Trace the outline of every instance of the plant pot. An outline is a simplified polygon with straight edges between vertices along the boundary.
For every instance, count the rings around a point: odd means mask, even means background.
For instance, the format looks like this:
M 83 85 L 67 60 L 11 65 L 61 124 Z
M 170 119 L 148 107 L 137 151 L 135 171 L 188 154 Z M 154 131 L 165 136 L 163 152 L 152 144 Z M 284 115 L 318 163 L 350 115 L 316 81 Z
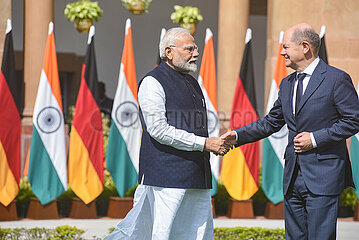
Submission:
M 17 220 L 17 211 L 15 201 L 12 201 L 9 205 L 5 207 L 5 206 L 0 203 L 0 221 L 12 221 Z
M 254 218 L 253 206 L 253 202 L 251 199 L 247 200 L 240 200 L 230 199 L 227 215 L 228 218 L 239 218 L 250 219 Z
M 27 218 L 34 219 L 57 219 L 59 218 L 57 206 L 57 201 L 55 200 L 43 206 L 37 198 L 31 198 L 30 201 L 28 210 L 27 214 Z
M 192 36 L 193 35 L 194 35 L 196 31 L 196 24 L 194 23 L 180 23 L 180 27 L 181 27 L 188 30 Z
M 351 206 L 339 206 L 338 209 L 338 217 L 343 218 L 349 217 L 353 217 L 354 216 L 354 212 Z
M 29 200 L 25 201 L 16 201 L 16 205 L 17 213 L 18 218 L 26 218 L 27 213 L 29 205 Z
M 90 19 L 76 19 L 75 22 L 75 28 L 81 33 L 88 33 L 90 28 L 92 25 L 92 20 Z
M 67 218 L 69 217 L 72 205 L 72 199 L 64 199 L 60 200 L 57 200 L 58 212 L 60 218 Z
M 108 209 L 107 216 L 111 218 L 119 218 L 123 219 L 132 208 L 133 206 L 133 198 L 124 197 L 126 198 L 118 197 L 110 197 L 109 200 L 109 204 Z
M 133 14 L 142 14 L 140 13 L 144 12 L 145 6 L 144 2 L 143 2 L 139 0 L 138 1 L 134 1 L 131 3 L 126 5 L 127 9 Z
M 272 202 L 268 201 L 266 205 L 265 212 L 265 218 L 270 219 L 284 219 L 284 202 L 281 202 L 277 204 L 273 204 Z
M 213 218 L 216 218 L 215 206 L 215 202 L 213 196 L 211 199 L 212 210 Z
M 97 216 L 100 217 L 106 217 L 107 215 L 109 204 L 109 199 L 104 199 L 102 200 L 97 200 L 96 203 Z
M 354 216 L 354 221 L 359 221 L 359 200 L 358 200 L 355 207 Z
M 70 218 L 79 219 L 96 219 L 97 217 L 95 202 L 95 201 L 90 202 L 92 203 L 86 204 L 80 199 L 78 198 L 73 198 L 72 201 L 72 205 L 70 213 Z
M 255 217 L 256 216 L 264 216 L 266 205 L 266 203 L 265 202 L 255 201 L 254 199 L 253 204 L 253 208 Z

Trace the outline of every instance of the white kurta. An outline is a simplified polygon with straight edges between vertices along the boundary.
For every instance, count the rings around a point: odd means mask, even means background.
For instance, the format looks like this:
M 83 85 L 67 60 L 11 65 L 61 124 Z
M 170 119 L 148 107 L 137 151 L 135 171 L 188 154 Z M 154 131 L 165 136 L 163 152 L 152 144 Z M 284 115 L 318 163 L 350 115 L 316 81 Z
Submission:
M 134 240 L 213 240 L 213 221 L 210 189 L 188 189 L 164 188 L 144 185 L 140 184 L 135 193 L 133 208 L 110 235 L 104 239 L 109 240 L 117 239 Z M 165 104 L 165 93 L 160 83 L 154 77 L 146 77 L 140 85 L 138 96 L 139 102 L 147 128 L 147 130 L 151 137 L 162 144 L 169 145 L 178 149 L 186 151 L 203 151 L 205 142 L 205 138 L 174 127 L 167 123 Z

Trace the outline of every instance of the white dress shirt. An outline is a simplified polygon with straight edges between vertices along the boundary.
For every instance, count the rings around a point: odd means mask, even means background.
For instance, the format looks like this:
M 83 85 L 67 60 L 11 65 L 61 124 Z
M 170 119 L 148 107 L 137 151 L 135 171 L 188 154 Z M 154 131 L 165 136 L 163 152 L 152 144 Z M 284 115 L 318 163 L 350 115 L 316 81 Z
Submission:
M 138 95 L 139 105 L 141 109 L 148 132 L 150 136 L 160 143 L 165 145 L 169 145 L 177 149 L 187 151 L 203 151 L 206 139 L 205 137 L 197 136 L 193 133 L 190 133 L 184 130 L 175 128 L 175 127 L 168 124 L 166 116 L 166 107 L 165 109 L 166 97 L 162 86 L 154 77 L 148 76 L 143 79 L 143 80 L 139 88 Z
M 319 57 L 318 57 L 302 72 L 297 72 L 297 76 L 300 73 L 305 73 L 306 75 L 304 79 L 303 80 L 303 92 L 302 94 L 303 96 L 308 85 L 310 79 L 313 74 L 313 73 L 319 62 Z M 295 110 L 296 92 L 298 84 L 298 80 L 296 80 L 294 88 L 293 93 L 292 105 L 293 115 L 295 115 Z M 312 142 L 313 148 L 316 148 L 317 146 L 313 133 L 310 133 L 311 140 Z

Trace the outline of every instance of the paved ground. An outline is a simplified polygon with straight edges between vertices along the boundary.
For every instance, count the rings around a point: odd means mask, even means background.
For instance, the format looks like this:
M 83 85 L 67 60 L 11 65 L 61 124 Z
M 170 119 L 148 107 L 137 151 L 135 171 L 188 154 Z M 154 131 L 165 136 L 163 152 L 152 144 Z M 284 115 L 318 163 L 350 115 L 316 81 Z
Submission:
M 21 227 L 28 228 L 39 227 L 54 228 L 57 226 L 65 225 L 76 226 L 77 228 L 86 230 L 83 236 L 84 239 L 93 240 L 103 239 L 108 233 L 108 229 L 116 226 L 120 219 L 100 218 L 102 219 L 87 219 L 83 220 L 73 219 L 47 220 L 33 220 L 25 219 L 18 221 L 0 222 L 0 227 L 5 228 L 12 228 Z M 214 227 L 234 227 L 238 226 L 272 228 L 284 228 L 284 224 L 283 220 L 269 220 L 259 216 L 257 219 L 230 219 L 223 217 L 214 219 Z M 348 218 L 344 219 L 339 219 L 338 224 L 338 240 L 359 240 L 359 222 L 352 221 L 353 218 Z

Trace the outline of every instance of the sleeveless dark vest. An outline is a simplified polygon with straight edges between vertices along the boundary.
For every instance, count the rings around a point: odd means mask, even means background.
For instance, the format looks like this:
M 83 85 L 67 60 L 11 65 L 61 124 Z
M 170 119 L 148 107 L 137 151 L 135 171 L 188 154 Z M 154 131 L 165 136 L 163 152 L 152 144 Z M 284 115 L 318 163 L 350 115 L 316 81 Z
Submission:
M 144 174 L 144 184 L 146 185 L 170 188 L 197 189 L 208 189 L 212 187 L 212 177 L 209 160 L 209 153 L 205 151 L 184 151 L 176 149 L 168 145 L 161 144 L 151 137 L 148 132 L 140 108 L 140 118 L 143 130 L 140 153 L 139 166 L 139 182 L 141 182 L 141 178 Z M 199 136 L 208 137 L 207 124 L 207 116 L 204 98 L 200 87 L 196 79 L 188 74 L 183 74 L 173 69 L 162 61 L 160 65 L 146 75 L 154 77 L 162 86 L 164 90 L 166 98 L 166 115 L 168 124 L 178 129 L 182 129 Z M 140 86 L 143 79 L 139 83 Z

